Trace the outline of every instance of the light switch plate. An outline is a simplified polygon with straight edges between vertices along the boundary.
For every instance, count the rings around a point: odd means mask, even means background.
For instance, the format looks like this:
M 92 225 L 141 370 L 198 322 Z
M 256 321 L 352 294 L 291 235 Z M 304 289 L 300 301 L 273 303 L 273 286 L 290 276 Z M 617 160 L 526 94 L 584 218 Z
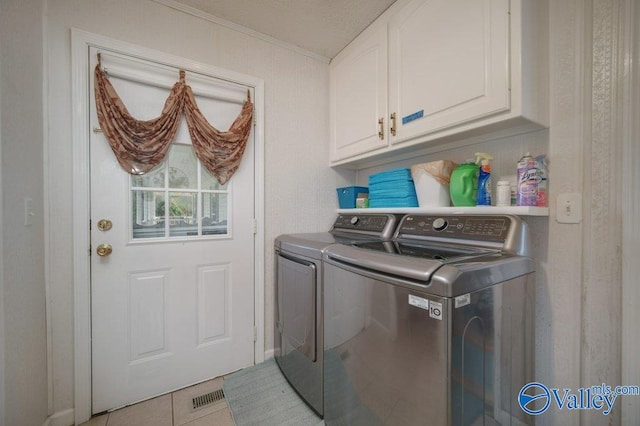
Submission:
M 35 214 L 33 210 L 33 202 L 32 198 L 28 197 L 24 198 L 24 226 L 32 226 L 33 224 L 33 218 Z
M 557 222 L 562 223 L 567 223 L 576 224 L 582 222 L 582 197 L 580 193 L 564 193 L 557 196 L 556 217 Z

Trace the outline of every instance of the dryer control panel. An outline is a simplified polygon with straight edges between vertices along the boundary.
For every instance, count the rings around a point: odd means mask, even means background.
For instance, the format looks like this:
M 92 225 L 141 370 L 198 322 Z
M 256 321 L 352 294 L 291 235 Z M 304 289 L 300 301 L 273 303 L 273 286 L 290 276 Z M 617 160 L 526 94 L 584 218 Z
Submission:
M 333 233 L 364 233 L 382 237 L 383 238 L 391 238 L 395 229 L 397 223 L 396 216 L 389 214 L 339 214 L 335 221 L 331 231 Z

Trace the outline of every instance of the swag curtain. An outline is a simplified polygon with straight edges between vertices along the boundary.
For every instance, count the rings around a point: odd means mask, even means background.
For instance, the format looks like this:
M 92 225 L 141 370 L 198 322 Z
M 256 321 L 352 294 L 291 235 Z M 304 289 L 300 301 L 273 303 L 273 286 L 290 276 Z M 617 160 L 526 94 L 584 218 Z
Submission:
M 121 167 L 130 174 L 139 175 L 146 173 L 161 163 L 166 155 L 175 136 L 183 113 L 185 115 L 194 151 L 206 169 L 224 186 L 240 165 L 250 131 L 253 117 L 253 105 L 248 95 L 239 115 L 227 132 L 220 131 L 209 124 L 197 105 L 191 87 L 184 82 L 184 71 L 180 71 L 180 79 L 172 88 L 159 117 L 144 121 L 132 117 L 108 79 L 99 61 L 94 71 L 95 85 L 95 97 L 98 120 L 105 136 Z
M 251 128 L 253 115 L 253 105 L 249 99 L 244 103 L 241 112 L 232 124 L 227 132 L 222 132 L 211 126 L 197 106 L 191 87 L 186 86 L 185 102 L 184 111 L 193 147 L 196 155 L 206 169 L 223 185 L 227 182 L 239 167 Z

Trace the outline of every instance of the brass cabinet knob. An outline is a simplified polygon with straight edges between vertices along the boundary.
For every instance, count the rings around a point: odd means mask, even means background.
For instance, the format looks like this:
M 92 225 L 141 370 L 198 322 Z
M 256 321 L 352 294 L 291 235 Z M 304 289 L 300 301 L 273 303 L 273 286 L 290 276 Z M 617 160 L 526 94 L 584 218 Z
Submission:
M 98 255 L 104 257 L 104 256 L 108 256 L 113 252 L 112 247 L 110 244 L 104 243 L 99 245 L 98 246 L 96 250 L 96 251 Z

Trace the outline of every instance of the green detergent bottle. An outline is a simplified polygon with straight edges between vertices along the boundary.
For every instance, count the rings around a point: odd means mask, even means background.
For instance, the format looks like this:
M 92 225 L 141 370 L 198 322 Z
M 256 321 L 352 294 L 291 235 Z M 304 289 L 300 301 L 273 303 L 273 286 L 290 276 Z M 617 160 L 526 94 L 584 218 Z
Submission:
M 477 200 L 477 182 L 479 166 L 472 160 L 467 160 L 466 162 L 461 164 L 453 170 L 450 180 L 450 193 L 452 204 L 457 207 L 464 206 L 476 206 Z

